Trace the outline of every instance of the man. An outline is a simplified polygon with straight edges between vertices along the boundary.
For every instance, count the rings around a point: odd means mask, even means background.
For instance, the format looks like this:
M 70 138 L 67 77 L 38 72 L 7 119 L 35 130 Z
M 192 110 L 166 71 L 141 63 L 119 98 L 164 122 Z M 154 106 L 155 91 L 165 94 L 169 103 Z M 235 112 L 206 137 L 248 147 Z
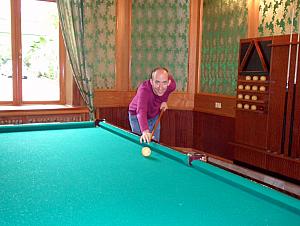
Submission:
M 175 81 L 165 68 L 160 67 L 156 68 L 151 72 L 150 79 L 143 82 L 139 87 L 135 96 L 131 102 L 129 106 L 129 119 L 132 132 L 136 133 L 141 135 L 140 142 L 151 142 L 151 132 L 159 116 L 160 110 L 164 111 L 168 108 L 167 103 L 168 98 L 171 93 L 176 89 L 176 85 Z M 160 136 L 160 123 L 156 129 L 153 139 L 159 142 Z

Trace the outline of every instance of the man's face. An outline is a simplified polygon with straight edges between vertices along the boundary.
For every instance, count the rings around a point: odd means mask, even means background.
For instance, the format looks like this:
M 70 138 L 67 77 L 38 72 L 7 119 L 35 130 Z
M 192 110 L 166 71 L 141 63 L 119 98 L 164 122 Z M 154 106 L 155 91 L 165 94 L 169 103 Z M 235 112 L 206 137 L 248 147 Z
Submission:
M 164 94 L 171 81 L 169 79 L 167 71 L 166 71 L 162 69 L 157 69 L 153 74 L 152 79 L 150 79 L 150 82 L 152 86 L 153 91 L 156 95 L 161 96 Z

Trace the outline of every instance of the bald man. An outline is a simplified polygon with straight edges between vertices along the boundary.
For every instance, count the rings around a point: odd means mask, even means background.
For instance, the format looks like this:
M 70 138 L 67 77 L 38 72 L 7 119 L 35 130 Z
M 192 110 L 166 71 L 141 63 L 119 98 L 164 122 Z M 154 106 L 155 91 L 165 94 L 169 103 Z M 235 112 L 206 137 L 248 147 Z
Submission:
M 145 81 L 139 86 L 136 94 L 129 106 L 129 120 L 132 132 L 141 135 L 140 142 L 151 142 L 151 132 L 159 116 L 160 110 L 165 110 L 168 108 L 167 103 L 168 98 L 171 93 L 176 89 L 176 83 L 172 76 L 171 76 L 166 68 L 159 67 L 153 70 L 150 75 L 150 79 Z M 156 129 L 153 140 L 159 141 L 160 137 L 160 123 Z

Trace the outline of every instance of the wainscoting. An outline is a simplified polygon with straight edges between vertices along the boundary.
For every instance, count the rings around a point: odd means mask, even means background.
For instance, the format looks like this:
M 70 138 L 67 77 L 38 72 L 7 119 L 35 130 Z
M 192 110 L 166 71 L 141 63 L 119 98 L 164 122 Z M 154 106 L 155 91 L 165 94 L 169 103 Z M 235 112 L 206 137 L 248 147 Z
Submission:
M 35 123 L 58 122 L 63 122 L 84 121 L 89 120 L 89 110 L 85 107 L 72 107 L 60 105 L 45 105 L 41 106 L 36 104 L 35 106 L 20 106 L 16 107 L 8 106 L 1 106 L 0 111 L 0 125 L 15 124 Z
M 231 160 L 233 160 L 234 154 L 234 149 L 229 143 L 233 141 L 234 139 L 235 128 L 234 124 L 235 122 L 234 118 L 210 114 L 199 112 L 194 112 L 193 148 L 224 158 Z
M 187 110 L 177 110 L 169 109 L 163 115 L 161 123 L 162 127 L 161 132 L 161 143 L 173 147 L 177 147 L 189 149 L 193 149 L 206 152 L 216 156 L 230 160 L 233 160 L 233 148 L 228 144 L 234 140 L 234 118 L 209 114 Z M 97 117 L 101 119 L 106 119 L 106 121 L 122 128 L 130 130 L 128 119 L 127 107 L 110 107 L 106 108 L 97 108 Z

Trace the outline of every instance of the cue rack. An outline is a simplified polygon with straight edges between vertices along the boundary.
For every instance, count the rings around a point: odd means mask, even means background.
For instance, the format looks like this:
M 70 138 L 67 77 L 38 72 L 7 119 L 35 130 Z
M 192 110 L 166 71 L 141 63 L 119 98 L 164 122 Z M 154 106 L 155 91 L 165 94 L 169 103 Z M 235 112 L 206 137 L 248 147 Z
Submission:
M 235 122 L 234 161 L 250 165 L 300 182 L 300 140 L 299 136 L 300 128 L 300 109 L 299 60 L 299 34 L 246 39 L 240 40 L 239 58 L 236 101 L 236 124 Z

